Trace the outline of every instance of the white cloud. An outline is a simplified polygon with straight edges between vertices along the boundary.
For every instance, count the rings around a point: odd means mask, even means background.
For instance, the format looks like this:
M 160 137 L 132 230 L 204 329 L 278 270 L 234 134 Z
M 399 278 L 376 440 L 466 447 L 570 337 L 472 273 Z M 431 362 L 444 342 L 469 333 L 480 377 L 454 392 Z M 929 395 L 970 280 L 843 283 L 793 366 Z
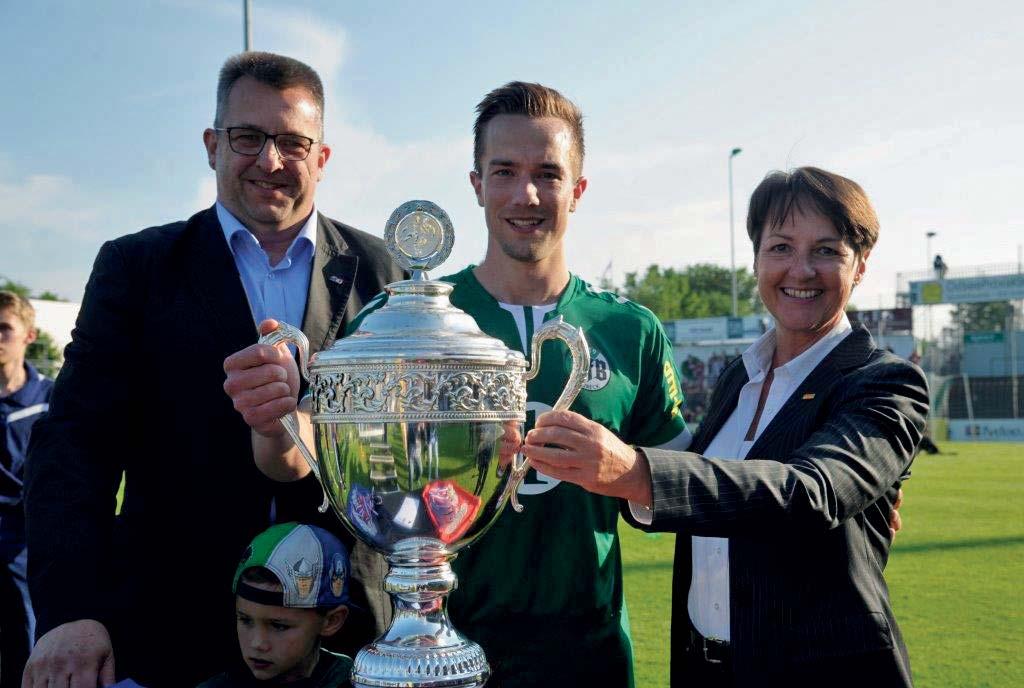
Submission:
M 904 129 L 883 134 L 871 133 L 864 135 L 864 141 L 833 153 L 822 165 L 828 169 L 849 170 L 852 177 L 855 170 L 888 169 L 914 160 L 918 158 L 941 152 L 959 144 L 967 136 L 970 126 L 946 126 L 917 129 Z
M 310 14 L 298 12 L 293 9 L 281 10 L 267 6 L 260 6 L 254 13 L 259 12 L 260 21 L 253 24 L 259 27 L 259 36 L 254 35 L 254 42 L 259 48 L 287 55 L 302 61 L 314 68 L 325 84 L 333 84 L 342 70 L 348 42 L 346 32 L 341 25 Z
M 0 207 L 4 208 L 3 224 L 29 230 L 42 228 L 55 230 L 59 234 L 80 235 L 84 231 L 89 233 L 96 228 L 99 211 L 98 207 L 83 196 L 70 177 L 59 175 L 33 174 L 19 180 L 0 180 Z
M 642 170 L 650 170 L 661 167 L 676 167 L 682 164 L 689 164 L 693 161 L 715 152 L 713 147 L 705 143 L 685 143 L 670 142 L 662 144 L 645 144 L 638 149 L 614 149 L 603 152 L 591 152 L 587 165 L 588 170 L 632 172 Z M 630 139 L 627 132 L 619 140 L 623 138 Z
M 325 179 L 317 190 L 318 206 L 324 213 L 379 236 L 391 211 L 403 202 L 414 199 L 426 199 L 437 203 L 451 216 L 455 230 L 456 240 L 452 255 L 440 270 L 450 272 L 482 258 L 486 242 L 481 210 L 477 206 L 468 181 L 472 144 L 470 137 L 454 139 L 426 139 L 398 145 L 375 132 L 335 122 L 330 127 L 333 151 Z
M 290 56 L 305 62 L 317 70 L 325 84 L 334 80 L 341 71 L 346 53 L 347 35 L 342 25 L 326 20 L 321 16 L 293 8 L 279 9 L 266 3 L 254 3 L 250 19 L 254 49 L 273 52 Z M 242 15 L 241 3 L 236 2 L 201 0 L 172 0 L 169 4 L 207 16 L 213 14 L 241 25 Z

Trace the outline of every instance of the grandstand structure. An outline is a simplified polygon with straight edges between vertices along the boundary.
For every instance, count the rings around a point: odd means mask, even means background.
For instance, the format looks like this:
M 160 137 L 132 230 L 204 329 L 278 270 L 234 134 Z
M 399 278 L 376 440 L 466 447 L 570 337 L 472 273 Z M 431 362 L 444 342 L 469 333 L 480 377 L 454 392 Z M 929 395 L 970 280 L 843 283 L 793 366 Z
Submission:
M 940 439 L 995 441 L 1024 441 L 1024 264 L 1010 263 L 950 268 L 944 264 L 932 270 L 898 273 L 897 278 L 897 305 L 919 310 L 927 327 L 923 339 L 921 364 L 929 377 L 932 399 L 931 423 L 933 436 Z M 980 330 L 953 311 L 950 323 L 935 333 L 931 332 L 932 308 L 982 303 L 1006 304 L 1002 310 L 991 311 L 987 328 Z

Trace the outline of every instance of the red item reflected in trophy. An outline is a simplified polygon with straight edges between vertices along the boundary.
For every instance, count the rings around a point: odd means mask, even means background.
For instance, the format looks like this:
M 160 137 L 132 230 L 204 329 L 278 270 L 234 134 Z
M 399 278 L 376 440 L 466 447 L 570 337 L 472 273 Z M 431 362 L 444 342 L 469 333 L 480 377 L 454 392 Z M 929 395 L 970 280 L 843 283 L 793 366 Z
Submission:
M 430 482 L 423 490 L 423 499 L 428 514 L 437 530 L 438 538 L 447 544 L 460 538 L 473 522 L 481 504 L 481 499 L 449 480 Z

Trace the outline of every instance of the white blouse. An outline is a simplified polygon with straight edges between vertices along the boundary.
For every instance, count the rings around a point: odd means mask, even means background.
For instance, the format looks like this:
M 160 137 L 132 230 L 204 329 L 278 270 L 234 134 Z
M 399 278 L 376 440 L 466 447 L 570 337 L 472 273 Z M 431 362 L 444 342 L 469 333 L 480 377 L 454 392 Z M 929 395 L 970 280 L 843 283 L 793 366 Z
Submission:
M 756 440 L 773 419 L 778 411 L 825 357 L 853 331 L 848 318 L 844 315 L 840 322 L 824 337 L 794 359 L 774 370 L 773 380 L 752 441 L 745 441 L 747 432 L 755 416 L 763 385 L 767 376 L 776 347 L 776 332 L 774 328 L 765 333 L 744 352 L 742 358 L 749 378 L 739 394 L 736 408 L 703 453 L 704 457 L 728 460 L 743 460 Z M 705 637 L 727 640 L 731 637 L 730 623 L 729 538 L 692 536 L 692 576 L 688 599 L 688 611 L 694 627 Z

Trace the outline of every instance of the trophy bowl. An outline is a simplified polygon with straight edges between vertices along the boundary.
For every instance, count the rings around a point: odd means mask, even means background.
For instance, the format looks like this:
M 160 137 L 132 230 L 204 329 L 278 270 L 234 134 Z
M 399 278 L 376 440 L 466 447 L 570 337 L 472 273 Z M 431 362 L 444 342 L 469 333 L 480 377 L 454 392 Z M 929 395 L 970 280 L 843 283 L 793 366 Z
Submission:
M 556 318 L 536 330 L 531 341 L 531 362 L 499 340 L 482 333 L 473 318 L 450 304 L 451 284 L 428 280 L 424 271 L 442 263 L 454 244 L 451 223 L 444 211 L 428 201 L 412 201 L 397 208 L 388 222 L 384 239 L 395 261 L 413 272 L 412 279 L 387 285 L 388 302 L 366 316 L 357 331 L 310 357 L 304 333 L 286 323 L 259 340 L 266 343 L 291 342 L 298 348 L 301 372 L 309 382 L 309 394 L 300 405 L 310 413 L 316 451 L 303 444 L 294 415 L 280 419 L 324 488 L 325 499 L 352 534 L 387 557 L 390 568 L 383 585 L 393 600 L 394 614 L 390 629 L 356 656 L 351 679 L 355 686 L 431 688 L 484 685 L 490 672 L 483 650 L 452 627 L 447 615 L 444 597 L 458 585 L 450 563 L 460 549 L 485 533 L 509 500 L 520 511 L 515 493 L 529 466 L 521 452 L 526 405 L 526 381 L 538 372 L 543 341 L 564 340 L 572 357 L 572 373 L 554 409 L 568 409 L 585 382 L 589 368 L 589 350 L 583 332 Z

